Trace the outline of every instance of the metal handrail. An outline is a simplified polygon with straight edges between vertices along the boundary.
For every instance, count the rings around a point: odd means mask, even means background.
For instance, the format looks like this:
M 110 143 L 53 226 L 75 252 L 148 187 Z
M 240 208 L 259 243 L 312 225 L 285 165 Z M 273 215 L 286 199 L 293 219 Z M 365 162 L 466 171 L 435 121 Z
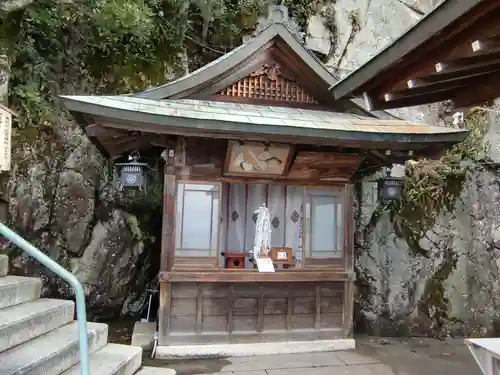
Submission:
M 69 283 L 74 290 L 76 299 L 76 305 L 78 329 L 80 352 L 80 375 L 90 375 L 88 353 L 88 344 L 86 316 L 85 297 L 84 290 L 81 284 L 75 276 L 64 268 L 59 264 L 10 229 L 0 221 L 0 234 L 37 260 L 63 279 Z

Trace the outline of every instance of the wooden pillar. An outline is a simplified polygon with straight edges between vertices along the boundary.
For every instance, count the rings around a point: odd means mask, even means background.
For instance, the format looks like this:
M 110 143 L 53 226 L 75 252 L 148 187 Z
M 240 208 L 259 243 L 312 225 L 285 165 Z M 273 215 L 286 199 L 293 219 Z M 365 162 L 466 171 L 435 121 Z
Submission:
M 344 203 L 345 207 L 344 212 L 344 221 L 345 225 L 344 234 L 344 270 L 349 273 L 348 280 L 344 282 L 344 288 L 342 329 L 344 337 L 352 337 L 354 301 L 354 281 L 355 277 L 354 270 L 354 238 L 355 234 L 354 195 L 354 187 L 351 183 L 345 186 L 344 195 Z
M 170 318 L 170 300 L 171 292 L 170 294 L 171 284 L 169 281 L 160 281 L 159 307 L 158 312 L 158 345 L 167 345 L 169 328 Z
M 175 210 L 176 194 L 176 167 L 185 165 L 186 153 L 186 143 L 184 137 L 179 137 L 174 148 L 167 149 L 162 155 L 165 160 L 164 183 L 163 206 L 163 218 L 162 231 L 161 250 L 160 271 L 172 271 L 175 256 L 175 226 L 176 214 Z M 166 345 L 169 330 L 170 310 L 171 284 L 169 280 L 160 280 L 160 296 L 158 316 L 159 332 L 159 345 Z
M 173 148 L 164 151 L 162 155 L 166 163 L 164 173 L 163 214 L 161 248 L 160 271 L 167 271 L 172 268 L 173 254 L 175 250 L 175 210 L 176 188 L 176 180 L 174 162 L 175 152 Z M 159 330 L 158 341 L 159 345 L 165 345 L 169 329 L 170 301 L 170 288 L 171 286 L 169 280 L 160 280 L 160 290 L 159 301 L 158 320 Z
M 163 206 L 163 216 L 162 233 L 160 271 L 166 271 L 172 268 L 173 253 L 175 250 L 175 210 L 176 188 L 176 179 L 174 163 L 175 152 L 173 148 L 165 151 L 164 158 L 166 162 L 165 167 L 164 183 Z

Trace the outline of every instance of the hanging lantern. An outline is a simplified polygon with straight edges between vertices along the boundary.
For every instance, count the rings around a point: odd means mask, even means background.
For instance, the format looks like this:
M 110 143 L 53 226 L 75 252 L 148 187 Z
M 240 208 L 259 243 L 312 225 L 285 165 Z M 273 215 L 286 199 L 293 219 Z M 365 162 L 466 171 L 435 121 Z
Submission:
M 129 162 L 125 163 L 119 163 L 115 164 L 118 172 L 120 185 L 124 188 L 137 188 L 140 190 L 145 190 L 146 186 L 146 171 L 148 167 L 147 163 L 139 162 L 140 154 L 136 151 L 132 152 L 128 158 Z
M 391 169 L 387 169 L 386 176 L 379 179 L 378 182 L 378 198 L 381 203 L 388 204 L 400 200 L 402 197 L 403 182 L 403 178 L 391 176 Z

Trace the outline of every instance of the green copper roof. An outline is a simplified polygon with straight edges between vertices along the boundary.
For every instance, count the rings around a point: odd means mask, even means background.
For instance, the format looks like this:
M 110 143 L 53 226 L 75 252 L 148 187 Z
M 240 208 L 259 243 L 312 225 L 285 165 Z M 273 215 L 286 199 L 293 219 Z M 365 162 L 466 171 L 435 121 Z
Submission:
M 130 96 L 62 96 L 65 105 L 71 111 L 95 116 L 122 123 L 133 122 L 135 130 L 148 132 L 148 124 L 153 124 L 167 134 L 169 127 L 187 130 L 208 131 L 212 132 L 266 134 L 302 137 L 321 137 L 340 140 L 385 141 L 402 143 L 425 142 L 459 142 L 467 136 L 467 131 L 461 129 L 412 123 L 400 120 L 384 120 L 360 116 L 352 114 L 294 108 L 184 99 L 159 101 Z

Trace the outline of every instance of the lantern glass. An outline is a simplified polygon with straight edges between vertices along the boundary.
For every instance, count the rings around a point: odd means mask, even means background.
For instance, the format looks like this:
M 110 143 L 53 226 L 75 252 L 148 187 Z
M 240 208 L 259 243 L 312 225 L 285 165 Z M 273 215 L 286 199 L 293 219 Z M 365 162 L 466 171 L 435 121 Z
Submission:
M 388 171 L 388 176 L 378 179 L 378 193 L 379 199 L 382 203 L 387 204 L 395 201 L 399 201 L 402 197 L 403 179 L 398 177 L 391 177 Z
M 119 178 L 120 185 L 124 188 L 135 188 L 141 190 L 145 189 L 146 185 L 146 179 L 145 177 L 146 173 L 147 163 L 142 163 L 138 161 L 140 157 L 138 153 L 134 151 L 129 157 L 130 162 L 126 163 L 122 163 L 116 164 L 118 170 Z

